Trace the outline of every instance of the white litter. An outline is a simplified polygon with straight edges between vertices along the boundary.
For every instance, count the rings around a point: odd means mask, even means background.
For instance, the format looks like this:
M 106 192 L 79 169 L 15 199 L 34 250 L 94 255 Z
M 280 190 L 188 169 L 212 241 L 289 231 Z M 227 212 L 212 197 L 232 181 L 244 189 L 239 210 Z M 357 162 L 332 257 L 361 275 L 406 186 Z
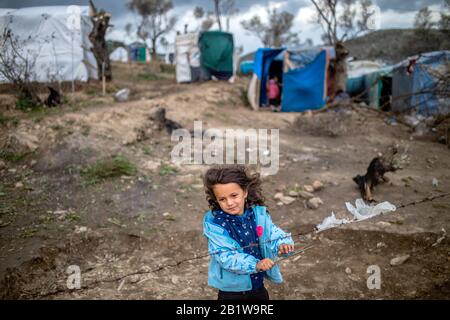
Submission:
M 325 218 L 322 223 L 316 226 L 317 232 L 332 228 L 336 227 L 340 225 L 350 223 L 350 221 L 346 219 L 337 219 L 335 216 L 334 211 L 333 213 L 332 211 L 331 216 Z
M 387 201 L 376 205 L 372 206 L 365 204 L 362 199 L 357 199 L 355 202 L 355 206 L 348 202 L 345 203 L 347 209 L 352 215 L 354 220 L 340 219 L 336 219 L 334 212 L 331 213 L 331 216 L 326 217 L 321 224 L 316 225 L 316 231 L 318 232 L 345 224 L 365 220 L 388 212 L 395 211 L 396 207 L 392 204 Z
M 374 206 L 366 205 L 362 199 L 357 199 L 355 202 L 356 208 L 351 203 L 347 202 L 346 203 L 347 210 L 352 214 L 355 220 L 359 221 L 371 218 L 387 212 L 395 211 L 396 207 L 392 204 L 386 201 L 387 202 L 380 203 Z

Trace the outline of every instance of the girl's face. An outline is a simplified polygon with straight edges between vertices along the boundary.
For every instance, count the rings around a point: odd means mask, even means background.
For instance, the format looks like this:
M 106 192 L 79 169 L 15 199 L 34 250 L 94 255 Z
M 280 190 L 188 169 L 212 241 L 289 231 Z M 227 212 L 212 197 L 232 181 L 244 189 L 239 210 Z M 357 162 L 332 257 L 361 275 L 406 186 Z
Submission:
M 220 206 L 223 211 L 231 215 L 243 215 L 245 207 L 245 202 L 248 192 L 242 189 L 239 184 L 235 183 L 228 183 L 226 184 L 215 184 L 212 188 L 215 195 L 216 199 Z

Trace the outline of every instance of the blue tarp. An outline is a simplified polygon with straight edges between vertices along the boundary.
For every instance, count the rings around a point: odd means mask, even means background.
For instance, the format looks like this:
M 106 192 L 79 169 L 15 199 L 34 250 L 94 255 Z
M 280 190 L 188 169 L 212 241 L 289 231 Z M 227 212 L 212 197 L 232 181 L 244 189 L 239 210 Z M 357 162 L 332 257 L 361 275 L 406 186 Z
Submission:
M 301 111 L 319 109 L 326 103 L 325 99 L 326 67 L 326 51 L 322 51 L 312 62 L 301 68 L 295 69 L 284 73 L 283 78 L 282 111 L 288 112 L 293 111 Z
M 254 71 L 253 70 L 254 62 L 252 61 L 243 61 L 240 65 L 240 72 L 245 75 L 250 73 Z
M 266 83 L 269 72 L 270 65 L 275 58 L 278 54 L 285 50 L 285 48 L 272 49 L 270 48 L 261 48 L 256 51 L 255 57 L 253 71 L 260 80 L 261 85 L 260 88 L 260 105 L 266 105 L 267 101 Z
M 281 111 L 302 111 L 322 108 L 326 104 L 327 70 L 327 59 L 334 57 L 334 50 L 326 47 L 311 48 L 296 50 L 288 50 L 290 61 L 294 67 L 288 71 L 283 73 L 282 82 Z M 262 106 L 267 104 L 266 82 L 268 78 L 270 66 L 273 61 L 283 61 L 284 55 L 286 49 L 282 48 L 277 49 L 265 48 L 261 48 L 256 51 L 253 69 L 254 73 L 260 81 L 260 88 L 259 105 Z
M 409 59 L 395 66 L 393 74 L 393 85 L 392 89 L 393 111 L 405 111 L 414 110 L 418 113 L 424 116 L 429 116 L 439 114 L 446 114 L 450 113 L 450 104 L 449 100 L 437 95 L 439 80 L 438 74 L 445 75 L 448 70 L 450 62 L 450 51 L 441 51 L 422 54 L 417 60 L 411 75 L 406 74 L 406 67 L 409 63 Z M 450 90 L 450 88 L 440 88 L 444 90 Z

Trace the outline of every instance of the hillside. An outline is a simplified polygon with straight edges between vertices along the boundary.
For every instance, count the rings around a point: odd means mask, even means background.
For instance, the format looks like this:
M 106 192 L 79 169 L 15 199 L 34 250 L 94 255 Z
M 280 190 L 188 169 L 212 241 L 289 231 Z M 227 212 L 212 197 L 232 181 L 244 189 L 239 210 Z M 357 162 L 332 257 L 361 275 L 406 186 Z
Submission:
M 437 30 L 432 30 L 431 34 L 427 37 L 420 37 L 416 35 L 412 29 L 387 29 L 385 30 L 379 30 L 363 36 L 347 41 L 346 45 L 349 50 L 351 55 L 361 60 L 365 59 L 372 60 L 383 60 L 389 63 L 396 63 L 408 57 L 422 52 L 426 52 L 442 50 L 450 50 L 450 39 L 443 33 Z

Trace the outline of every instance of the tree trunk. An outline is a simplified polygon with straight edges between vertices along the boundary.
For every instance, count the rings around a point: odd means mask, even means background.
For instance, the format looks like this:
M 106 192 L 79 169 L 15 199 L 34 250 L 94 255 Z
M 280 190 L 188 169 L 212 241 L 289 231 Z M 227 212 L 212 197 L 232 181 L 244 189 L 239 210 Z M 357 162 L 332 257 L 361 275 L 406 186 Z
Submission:
M 109 26 L 109 22 L 111 15 L 103 11 L 98 12 L 95 8 L 91 2 L 91 7 L 92 11 L 91 20 L 93 24 L 93 28 L 90 34 L 89 33 L 89 38 L 93 46 L 91 49 L 95 57 L 97 62 L 97 66 L 98 78 L 101 80 L 103 76 L 102 69 L 103 71 L 103 63 L 105 64 L 104 69 L 106 81 L 112 81 L 112 74 L 111 65 L 108 53 L 106 41 L 105 36 L 107 30 Z
M 336 57 L 334 64 L 335 78 L 335 83 L 334 87 L 332 91 L 332 95 L 333 99 L 337 92 L 346 92 L 347 72 L 347 66 L 346 59 L 349 53 L 349 52 L 345 47 L 343 43 L 338 41 L 335 45 Z
M 222 31 L 221 21 L 220 17 L 220 13 L 219 6 L 220 0 L 214 0 L 215 9 L 216 19 L 218 23 L 219 27 L 219 30 Z
M 156 49 L 156 45 L 157 39 L 155 38 L 153 39 L 152 40 L 152 62 L 155 62 L 157 58 Z

